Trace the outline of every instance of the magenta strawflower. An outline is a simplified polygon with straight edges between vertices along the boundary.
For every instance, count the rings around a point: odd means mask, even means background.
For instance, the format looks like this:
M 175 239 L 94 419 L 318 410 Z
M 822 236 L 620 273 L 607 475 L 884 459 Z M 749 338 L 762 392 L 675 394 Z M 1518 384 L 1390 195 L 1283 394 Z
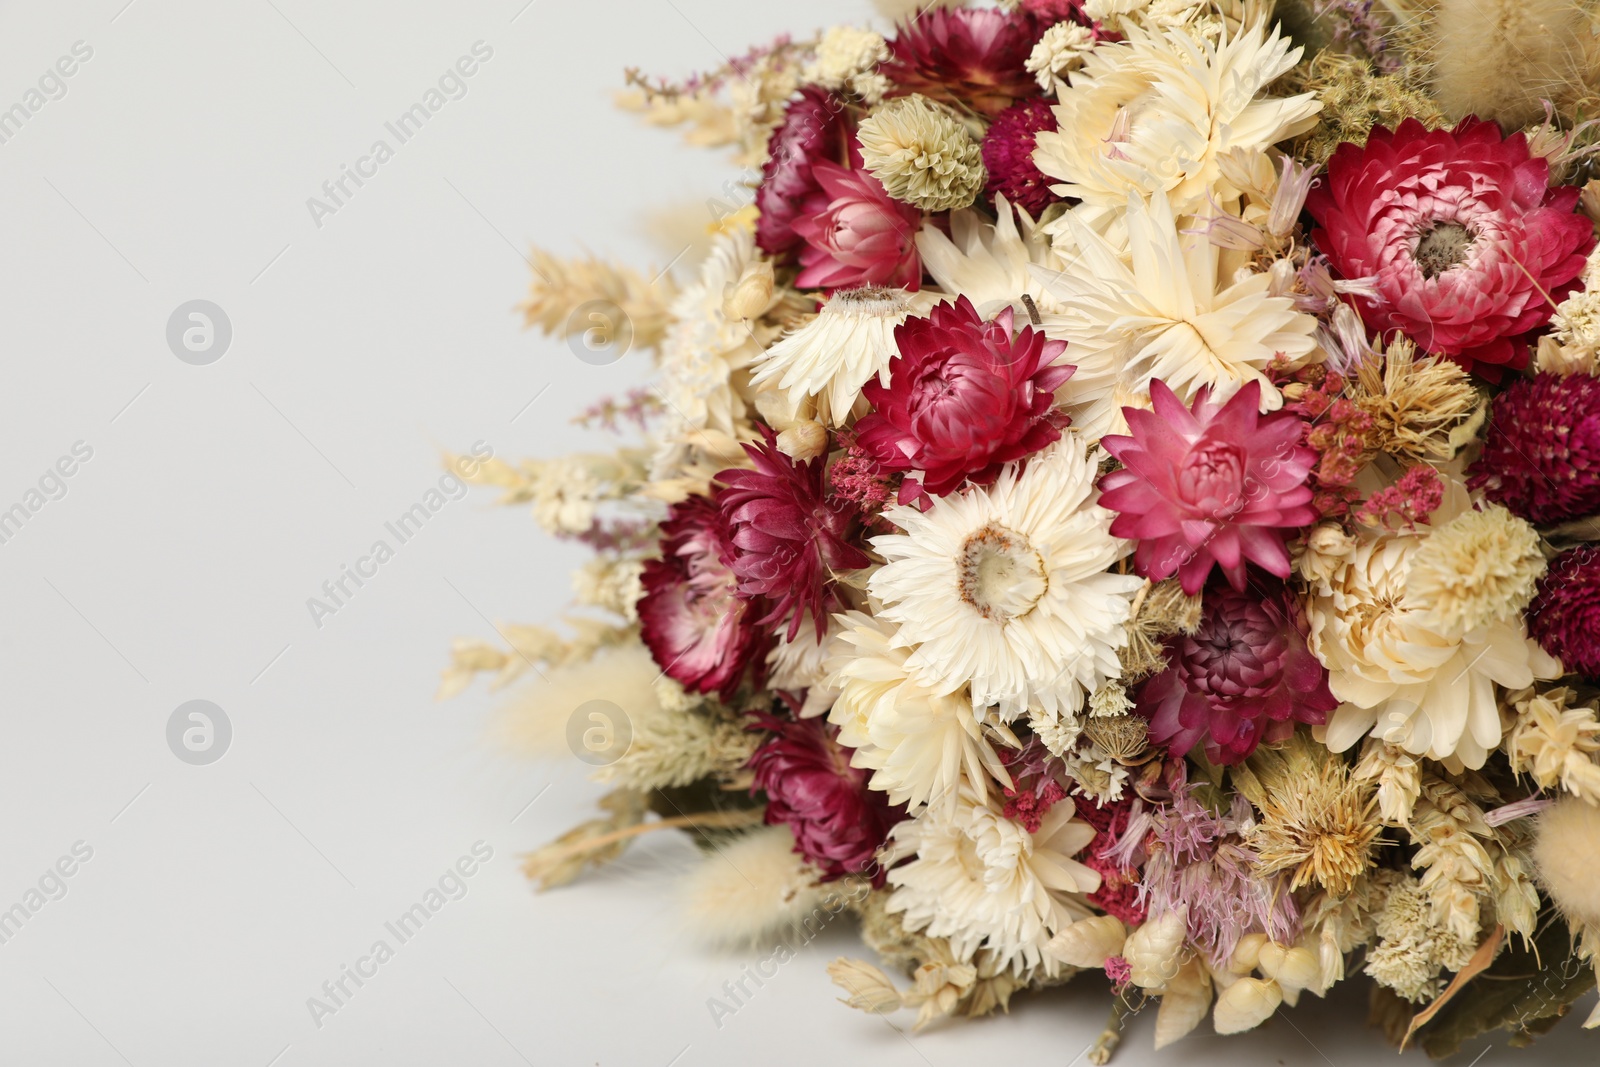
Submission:
M 718 474 L 716 498 L 733 549 L 731 565 L 739 595 L 771 606 L 758 622 L 764 626 L 788 621 L 787 638 L 793 641 L 807 612 L 811 615 L 819 638 L 825 632 L 832 572 L 865 568 L 870 561 L 866 554 L 844 539 L 852 518 L 847 504 L 825 500 L 823 486 L 823 456 L 802 465 L 776 449 L 770 431 L 762 442 L 744 444 L 755 469 L 729 469 Z
M 801 271 L 794 284 L 802 288 L 838 289 L 867 286 L 919 289 L 922 270 L 914 236 L 921 227 L 921 214 L 915 207 L 890 197 L 876 177 L 864 169 L 851 170 L 831 162 L 816 160 L 810 170 L 819 187 L 792 219 L 792 231 L 805 242 L 800 251 Z
M 1040 95 L 1040 88 L 1025 67 L 1026 59 L 1050 23 L 1027 11 L 1008 12 L 997 8 L 940 7 L 921 10 L 913 20 L 899 26 L 889 45 L 892 57 L 878 68 L 899 93 L 916 93 L 948 103 L 967 106 L 986 115 L 997 115 L 1016 100 Z
M 1512 383 L 1495 401 L 1482 453 L 1472 469 L 1471 486 L 1521 517 L 1537 524 L 1555 523 L 1600 512 L 1600 379 L 1586 374 L 1560 375 L 1544 373 Z
M 1200 390 L 1191 410 L 1161 381 L 1151 382 L 1152 411 L 1124 408 L 1131 436 L 1107 435 L 1101 444 L 1125 466 L 1101 479 L 1101 504 L 1120 513 L 1110 530 L 1116 536 L 1138 541 L 1134 563 L 1139 573 L 1156 581 L 1178 575 L 1185 593 L 1198 594 L 1216 563 L 1235 588 L 1243 588 L 1247 561 L 1283 578 L 1290 574 L 1290 563 L 1283 534 L 1316 520 L 1308 478 L 1318 457 L 1300 442 L 1304 424 L 1290 411 L 1259 415 L 1260 383 L 1250 381 L 1225 403 L 1211 401 L 1208 387 Z
M 1307 647 L 1303 633 L 1278 583 L 1263 581 L 1243 592 L 1219 584 L 1205 591 L 1200 624 L 1194 635 L 1179 634 L 1168 642 L 1168 667 L 1139 687 L 1135 711 L 1150 722 L 1149 739 L 1181 757 L 1203 740 L 1208 759 L 1217 764 L 1236 764 L 1262 743 L 1289 737 L 1297 723 L 1321 724 L 1338 703 L 1329 690 L 1327 671 Z
M 1032 159 L 1038 132 L 1057 130 L 1058 124 L 1054 110 L 1048 101 L 1036 98 L 1018 102 L 998 115 L 987 132 L 981 146 L 983 161 L 988 174 L 986 191 L 991 201 L 997 192 L 1036 218 L 1050 204 L 1062 199 L 1050 190 L 1051 179 L 1046 179 Z
M 1552 560 L 1526 613 L 1529 632 L 1545 651 L 1560 659 L 1566 671 L 1600 681 L 1600 550 L 1587 544 L 1562 553 Z
M 637 605 L 642 640 L 664 673 L 690 690 L 730 698 L 765 641 L 754 620 L 760 606 L 736 596 L 737 579 L 731 567 L 732 545 L 725 539 L 722 515 L 714 503 L 706 497 L 692 496 L 673 506 L 661 529 L 661 558 L 645 562 L 641 582 L 644 593 Z
M 1343 143 L 1329 161 L 1326 179 L 1307 198 L 1306 207 L 1318 224 L 1312 240 L 1345 279 L 1370 278 L 1380 298 L 1351 297 L 1369 328 L 1375 331 L 1401 330 L 1426 350 L 1445 354 L 1497 382 L 1503 367 L 1521 368 L 1528 362 L 1528 334 L 1547 323 L 1554 307 L 1575 289 L 1594 241 L 1590 220 L 1574 211 L 1581 191 L 1576 187 L 1550 187 L 1548 161 L 1532 155 L 1521 131 L 1505 137 L 1494 123 L 1468 118 L 1453 129 L 1430 130 L 1409 118 L 1394 131 L 1374 127 L 1365 146 Z
M 868 874 L 874 886 L 882 886 L 887 870 L 873 860 L 892 826 L 906 815 L 903 808 L 890 807 L 883 793 L 868 789 L 869 772 L 850 766 L 850 752 L 835 741 L 834 730 L 819 719 L 790 720 L 759 712 L 754 717 L 759 728 L 770 731 L 748 762 L 754 775 L 753 788 L 767 794 L 766 824 L 789 826 L 795 840 L 795 850 L 821 871 L 823 882 L 849 874 Z
M 803 241 L 793 230 L 793 222 L 807 201 L 821 191 L 811 169 L 815 161 L 843 162 L 847 134 L 841 100 L 814 86 L 806 86 L 787 106 L 784 117 L 769 139 L 768 156 L 755 197 L 758 214 L 755 233 L 756 244 L 774 258 L 787 259 Z
M 1052 409 L 1053 391 L 1069 378 L 1075 368 L 1054 363 L 1067 347 L 1026 326 L 1013 336 L 1013 310 L 1008 308 L 986 323 L 965 296 L 935 306 L 927 317 L 911 317 L 894 331 L 899 353 L 890 361 L 888 385 L 874 378 L 862 390 L 874 409 L 857 423 L 857 442 L 885 472 L 923 472 L 922 488 L 933 495 L 947 494 L 968 478 L 978 485 L 994 481 L 1004 464 L 1035 452 L 1059 439 L 1062 420 Z

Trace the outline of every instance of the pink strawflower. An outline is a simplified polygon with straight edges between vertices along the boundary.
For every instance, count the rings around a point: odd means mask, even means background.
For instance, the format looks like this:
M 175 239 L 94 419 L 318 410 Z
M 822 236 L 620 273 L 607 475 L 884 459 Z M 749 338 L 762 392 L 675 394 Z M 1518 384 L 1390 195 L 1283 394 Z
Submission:
M 1442 504 L 1444 486 L 1436 468 L 1426 464 L 1418 464 L 1410 469 L 1394 484 L 1376 492 L 1356 511 L 1356 520 L 1371 526 L 1410 527 L 1424 520 Z
M 884 793 L 868 789 L 869 772 L 850 766 L 850 752 L 835 741 L 834 730 L 821 719 L 792 720 L 757 712 L 755 727 L 771 732 L 748 761 L 753 774 L 753 789 L 766 793 L 765 823 L 788 825 L 795 839 L 795 850 L 821 871 L 824 882 L 849 874 L 868 874 L 874 886 L 882 886 L 887 870 L 873 860 L 892 826 L 906 815 L 903 808 L 890 807 Z
M 915 207 L 890 197 L 879 181 L 865 169 L 850 170 L 833 162 L 815 160 L 810 171 L 819 188 L 792 219 L 792 231 L 806 243 L 800 252 L 801 271 L 794 282 L 800 288 L 836 289 L 868 286 L 919 289 L 922 266 L 914 238 L 921 225 L 921 215 Z
M 645 562 L 641 579 L 643 594 L 637 605 L 642 639 L 663 672 L 693 692 L 717 694 L 729 700 L 765 641 L 754 620 L 759 607 L 736 596 L 737 579 L 731 566 L 732 546 L 725 538 L 722 516 L 715 504 L 706 497 L 692 496 L 673 506 L 661 529 L 661 558 Z
M 1312 239 L 1345 279 L 1370 278 L 1380 298 L 1351 297 L 1370 330 L 1401 330 L 1428 351 L 1445 354 L 1496 382 L 1504 366 L 1520 369 L 1528 362 L 1527 334 L 1547 323 L 1555 305 L 1575 289 L 1594 241 L 1591 221 L 1574 211 L 1581 191 L 1576 187 L 1550 187 L 1548 161 L 1531 153 L 1521 131 L 1506 138 L 1495 123 L 1468 118 L 1452 129 L 1429 130 L 1412 118 L 1393 131 L 1374 127 L 1365 145 L 1342 144 L 1329 161 L 1326 182 L 1310 193 L 1306 206 L 1319 225 Z
M 947 494 L 968 479 L 979 485 L 994 481 L 1004 464 L 1036 452 L 1058 439 L 1063 421 L 1052 409 L 1053 392 L 1072 375 L 1074 367 L 1054 364 L 1067 346 L 1025 326 L 1013 337 L 1013 311 L 1007 307 L 995 319 L 985 323 L 965 296 L 935 306 L 928 317 L 910 317 L 894 331 L 898 353 L 890 362 L 888 386 L 873 378 L 862 389 L 874 409 L 857 423 L 858 443 L 885 472 L 925 472 L 921 487 L 933 495 Z
M 1058 124 L 1052 107 L 1047 100 L 1035 98 L 1018 102 L 999 114 L 987 132 L 981 146 L 983 161 L 988 174 L 986 189 L 990 201 L 997 192 L 1036 218 L 1051 204 L 1062 199 L 1050 190 L 1050 180 L 1043 175 L 1032 159 L 1038 132 L 1057 130 Z
M 1514 382 L 1495 401 L 1481 456 L 1472 468 L 1471 486 L 1521 517 L 1537 524 L 1556 523 L 1600 512 L 1600 378 L 1581 373 L 1567 376 L 1544 373 Z
M 1150 722 L 1149 739 L 1181 758 L 1203 740 L 1207 757 L 1214 765 L 1238 764 L 1264 742 L 1280 740 L 1292 734 L 1297 723 L 1321 724 L 1338 703 L 1329 690 L 1327 671 L 1307 647 L 1303 632 L 1282 589 L 1274 582 L 1254 582 L 1247 592 L 1218 585 L 1206 590 L 1199 627 L 1193 635 L 1178 634 L 1168 642 L 1168 668 L 1143 683 L 1136 695 L 1136 712 Z
M 1125 467 L 1102 478 L 1101 504 L 1120 513 L 1110 530 L 1116 536 L 1138 541 L 1134 564 L 1139 573 L 1156 581 L 1178 574 L 1185 593 L 1198 594 L 1216 563 L 1236 589 L 1243 588 L 1247 561 L 1283 578 L 1291 572 L 1283 533 L 1317 520 L 1308 479 L 1318 457 L 1300 442 L 1304 426 L 1292 412 L 1259 415 L 1260 383 L 1248 382 L 1227 403 L 1212 402 L 1208 388 L 1201 388 L 1191 410 L 1161 381 L 1151 382 L 1152 411 L 1124 408 L 1132 436 L 1108 435 L 1101 442 Z
M 787 260 L 803 241 L 793 230 L 793 222 L 808 201 L 821 191 L 812 171 L 814 161 L 842 162 L 847 134 L 841 100 L 814 86 L 807 86 L 787 105 L 783 119 L 771 135 L 761 181 L 754 199 L 759 212 L 755 233 L 756 245 L 773 257 Z
M 739 596 L 771 605 L 759 622 L 762 626 L 788 621 L 787 639 L 794 639 L 808 611 L 820 638 L 825 631 L 832 572 L 866 567 L 870 562 L 866 554 L 845 539 L 852 517 L 843 504 L 826 502 L 823 487 L 823 456 L 802 464 L 777 450 L 770 431 L 763 442 L 743 445 L 755 469 L 729 469 L 718 474 L 716 498 L 733 550 L 731 565 Z
M 1525 613 L 1530 633 L 1545 651 L 1560 659 L 1565 670 L 1600 681 L 1600 551 L 1593 546 L 1585 545 L 1562 553 L 1550 562 L 1547 572 L 1540 581 L 1533 601 Z
M 964 105 L 986 115 L 994 116 L 1019 99 L 1039 96 L 1041 91 L 1025 64 L 1029 54 L 1050 23 L 1025 10 L 1009 12 L 997 8 L 939 7 L 922 10 L 912 20 L 897 27 L 896 35 L 889 43 L 891 57 L 878 68 L 899 93 L 916 93 L 951 104 Z

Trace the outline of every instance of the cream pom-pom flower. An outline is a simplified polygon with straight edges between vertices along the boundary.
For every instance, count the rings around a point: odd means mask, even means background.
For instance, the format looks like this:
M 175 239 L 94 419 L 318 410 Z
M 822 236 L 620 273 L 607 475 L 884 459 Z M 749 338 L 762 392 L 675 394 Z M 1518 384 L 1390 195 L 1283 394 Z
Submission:
M 912 295 L 902 289 L 868 287 L 836 291 L 813 319 L 760 353 L 751 383 L 759 388 L 774 386 L 786 393 L 792 406 L 799 407 L 814 396 L 818 418 L 827 425 L 840 426 L 848 419 L 865 383 L 875 377 L 887 384 L 889 362 L 897 352 L 893 332 L 916 308 Z
M 1274 27 L 1270 34 L 1258 24 L 1229 39 L 1214 42 L 1186 27 L 1153 32 L 1127 24 L 1125 42 L 1097 46 L 1057 95 L 1058 131 L 1039 133 L 1033 159 L 1043 174 L 1060 182 L 1052 188 L 1062 196 L 1078 199 L 1092 216 L 1121 213 L 1131 191 L 1144 198 L 1158 191 L 1168 191 L 1178 215 L 1199 213 L 1211 198 L 1225 204 L 1240 194 L 1225 182 L 1216 159 L 1231 148 L 1264 149 L 1311 126 L 1321 106 L 1312 93 L 1283 98 L 1260 96 L 1262 89 L 1297 63 L 1302 52 Z
M 918 94 L 890 99 L 876 106 L 860 124 L 857 136 L 863 166 L 877 178 L 890 196 L 929 212 L 939 212 L 968 207 L 983 189 L 986 177 L 981 151 L 964 125 L 949 110 Z
M 839 630 L 830 641 L 826 668 L 828 685 L 836 694 L 828 719 L 839 728 L 838 741 L 853 751 L 851 765 L 874 771 L 868 786 L 888 793 L 890 801 L 915 811 L 925 806 L 951 807 L 962 789 L 985 792 L 991 780 L 1009 788 L 1012 781 L 984 732 L 984 722 L 974 715 L 968 700 L 960 693 L 934 694 L 907 672 L 908 649 L 895 645 L 896 627 L 886 619 L 853 611 L 834 617 Z
M 1038 968 L 1051 975 L 1059 971 L 1060 961 L 1043 950 L 1059 931 L 1092 914 L 1080 896 L 1100 888 L 1101 876 L 1072 858 L 1093 840 L 1095 829 L 1074 817 L 1073 801 L 1061 800 L 1046 813 L 1034 834 L 971 794 L 963 794 L 952 811 L 929 810 L 915 818 L 896 825 L 891 833 L 890 858 L 916 857 L 890 871 L 887 879 L 894 889 L 887 909 L 899 913 L 908 929 L 947 939 L 959 959 L 971 959 L 982 950 L 994 968 L 1024 975 Z
M 1411 531 L 1362 530 L 1350 558 L 1312 592 L 1307 605 L 1310 648 L 1329 670 L 1329 688 L 1343 702 L 1315 732 L 1334 752 L 1343 752 L 1369 733 L 1414 754 L 1478 769 L 1503 737 L 1495 684 L 1516 690 L 1560 674 L 1560 665 L 1527 636 L 1521 613 L 1527 597 L 1520 593 L 1503 600 L 1500 613 L 1492 616 L 1473 587 L 1519 590 L 1532 584 L 1502 576 L 1529 567 L 1522 538 L 1506 538 L 1503 553 L 1477 557 L 1494 546 L 1480 537 L 1467 538 L 1474 552 L 1450 573 L 1456 540 L 1477 532 L 1483 520 L 1473 518 L 1471 499 L 1462 483 L 1448 479 L 1443 504 L 1430 517 L 1431 526 L 1420 525 Z
M 1087 694 L 1121 672 L 1117 651 L 1128 641 L 1124 626 L 1142 578 L 1106 572 L 1132 545 L 1108 533 L 1113 514 L 1099 504 L 1095 482 L 1100 456 L 1073 433 L 1023 464 L 1008 464 L 992 486 L 934 500 L 928 513 L 909 506 L 890 508 L 884 517 L 905 532 L 871 539 L 888 562 L 869 578 L 869 591 L 883 603 L 880 615 L 899 625 L 897 643 L 914 648 L 906 663 L 933 691 L 949 694 L 969 685 L 974 709 L 996 705 L 1006 722 L 1033 709 L 1049 718 L 1079 712 Z

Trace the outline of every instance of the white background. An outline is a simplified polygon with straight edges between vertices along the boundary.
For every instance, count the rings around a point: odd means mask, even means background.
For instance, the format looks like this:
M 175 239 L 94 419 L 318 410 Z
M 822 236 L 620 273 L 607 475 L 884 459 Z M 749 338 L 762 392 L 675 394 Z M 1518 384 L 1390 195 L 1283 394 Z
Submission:
M 94 54 L 0 151 L 0 300 L 5 376 L 0 393 L 0 510 L 15 503 L 79 440 L 94 455 L 0 552 L 0 676 L 6 681 L 0 742 L 0 910 L 15 903 L 80 840 L 94 855 L 0 950 L 0 1063 L 36 1065 L 586 1064 L 881 1063 L 886 1065 L 1073 1064 L 1104 1023 L 1100 982 L 1020 1000 L 1012 1015 L 915 1035 L 838 1005 L 822 967 L 836 954 L 864 955 L 846 929 L 829 930 L 718 1029 L 705 1000 L 762 954 L 707 952 L 678 928 L 666 877 L 691 851 L 680 841 L 654 841 L 608 872 L 543 897 L 527 890 L 516 856 L 587 817 L 595 795 L 579 764 L 522 766 L 483 740 L 493 700 L 480 689 L 443 706 L 430 699 L 453 635 L 494 636 L 489 620 L 543 622 L 558 616 L 579 551 L 544 539 L 524 512 L 491 509 L 485 492 L 448 505 L 319 630 L 305 604 L 437 481 L 439 450 L 485 441 L 499 456 L 550 455 L 591 443 L 568 420 L 590 402 L 644 380 L 639 360 L 599 369 L 519 327 L 529 242 L 663 266 L 676 250 L 640 237 L 648 209 L 678 203 L 693 223 L 732 172 L 723 160 L 609 108 L 625 64 L 680 77 L 774 35 L 867 15 L 863 4 L 678 1 L 372 0 L 99 0 L 5 5 L 0 16 L 0 109 L 12 105 L 78 40 Z M 1197 1033 L 1163 1062 L 1360 1064 L 1385 1053 L 1352 994 L 1234 1040 Z M 479 840 L 495 854 L 452 902 L 319 1029 L 305 1003 L 333 978 Z M 448 105 L 333 216 L 316 226 L 305 204 L 479 39 L 494 53 Z M 198 697 L 225 708 L 235 735 L 223 760 L 198 768 L 175 759 L 164 734 L 174 708 Z M 169 314 L 196 297 L 220 304 L 233 323 L 232 347 L 209 367 L 180 363 L 164 339 Z M 1587 1039 L 1570 1026 L 1527 1062 L 1577 1062 Z M 1151 1063 L 1149 1015 L 1136 1021 L 1119 1063 Z

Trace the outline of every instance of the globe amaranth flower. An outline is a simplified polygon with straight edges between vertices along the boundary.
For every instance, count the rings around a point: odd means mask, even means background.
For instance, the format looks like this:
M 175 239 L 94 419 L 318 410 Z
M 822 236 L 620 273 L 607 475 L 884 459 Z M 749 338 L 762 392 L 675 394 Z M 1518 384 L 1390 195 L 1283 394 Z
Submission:
M 1554 307 L 1575 289 L 1594 240 L 1590 220 L 1574 212 L 1580 195 L 1577 187 L 1549 187 L 1548 161 L 1532 155 L 1522 132 L 1504 138 L 1496 124 L 1469 118 L 1452 129 L 1429 130 L 1412 118 L 1393 131 L 1375 127 L 1365 146 L 1343 143 L 1329 161 L 1326 182 L 1311 192 L 1305 205 L 1318 224 L 1312 240 L 1346 279 L 1369 278 L 1377 295 L 1351 297 L 1368 327 L 1376 331 L 1400 330 L 1428 351 L 1443 353 L 1497 382 L 1504 366 L 1521 369 L 1528 362 L 1527 334 L 1547 323 Z
M 879 68 L 899 92 L 916 92 L 947 103 L 965 105 L 986 115 L 996 115 L 1018 99 L 1039 95 L 1039 87 L 1025 65 L 1032 50 L 1049 24 L 1028 11 L 1009 12 L 996 8 L 936 7 L 897 27 L 896 35 L 889 43 L 891 57 Z
M 1180 634 L 1168 643 L 1169 667 L 1143 684 L 1135 702 L 1138 714 L 1150 720 L 1150 739 L 1181 757 L 1203 739 L 1208 759 L 1220 765 L 1242 762 L 1261 742 L 1281 740 L 1293 732 L 1296 723 L 1320 724 L 1338 704 L 1329 689 L 1327 672 L 1307 647 L 1303 632 L 1278 583 L 1257 583 L 1268 591 L 1241 591 L 1219 584 L 1206 592 L 1199 627 L 1193 635 Z
M 754 617 L 759 607 L 736 596 L 737 578 L 731 566 L 733 548 L 726 538 L 721 513 L 708 497 L 692 496 L 674 506 L 661 528 L 663 557 L 645 562 L 641 579 L 643 594 L 637 605 L 642 639 L 663 672 L 690 690 L 730 698 L 763 642 Z
M 846 133 L 841 100 L 813 86 L 807 86 L 788 104 L 782 120 L 772 134 L 755 201 L 759 213 L 755 230 L 755 243 L 772 257 L 787 258 L 803 241 L 793 230 L 793 222 L 805 203 L 820 191 L 811 169 L 815 160 L 839 161 L 843 158 Z
M 1035 452 L 1060 438 L 1059 419 L 1052 411 L 1053 391 L 1073 373 L 1073 367 L 1054 363 L 1067 346 L 1027 326 L 1013 336 L 1013 309 L 1005 308 L 994 320 L 984 322 L 964 295 L 953 304 L 941 303 L 926 317 L 909 318 L 895 330 L 898 355 L 890 361 L 888 385 L 877 379 L 864 384 L 863 393 L 875 409 L 857 422 L 857 442 L 887 472 L 924 472 L 923 489 L 935 495 L 947 494 L 969 478 L 979 485 L 992 482 L 1004 464 Z
M 1539 524 L 1555 523 L 1600 512 L 1600 378 L 1581 373 L 1565 376 L 1541 373 L 1530 379 L 1517 379 L 1496 400 L 1480 459 L 1474 465 L 1470 484 L 1517 515 Z
M 1207 387 L 1200 390 L 1191 411 L 1160 380 L 1150 383 L 1154 411 L 1124 408 L 1132 435 L 1103 437 L 1103 446 L 1125 465 L 1101 479 L 1101 504 L 1121 513 L 1111 527 L 1113 535 L 1139 541 L 1134 563 L 1140 573 L 1156 581 L 1178 575 L 1185 593 L 1198 594 L 1216 563 L 1236 590 L 1244 588 L 1247 561 L 1283 578 L 1291 568 L 1282 531 L 1307 525 L 1317 518 L 1307 477 L 1316 463 L 1316 453 L 1300 444 L 1302 420 L 1288 411 L 1259 415 L 1260 383 L 1251 380 L 1225 403 L 1212 402 Z
M 795 284 L 800 287 L 834 289 L 864 286 L 885 286 L 916 290 L 920 285 L 921 267 L 915 240 L 922 216 L 915 207 L 892 198 L 873 174 L 863 169 L 850 170 L 835 163 L 817 160 L 810 170 L 819 187 L 792 221 L 792 229 L 805 243 L 799 254 L 802 267 Z
M 1550 562 L 1547 573 L 1541 581 L 1526 615 L 1530 634 L 1545 651 L 1559 658 L 1566 670 L 1593 679 L 1600 679 L 1600 553 L 1592 546 L 1581 546 L 1560 554 Z
M 997 192 L 1036 217 L 1050 204 L 1060 199 L 1049 187 L 1050 182 L 1032 160 L 1038 134 L 1058 129 L 1053 108 L 1046 100 L 1036 98 L 1018 102 L 996 116 L 981 144 L 982 159 L 988 174 L 986 189 L 991 200 Z
M 759 745 L 748 763 L 754 775 L 753 787 L 767 794 L 766 823 L 788 825 L 795 840 L 795 850 L 819 869 L 825 882 L 849 874 L 866 874 L 875 886 L 882 886 L 887 870 L 874 862 L 874 854 L 884 842 L 892 825 L 904 817 L 904 809 L 892 807 L 881 793 L 868 789 L 868 772 L 850 766 L 850 751 L 840 746 L 821 719 L 790 720 L 757 713 L 756 724 L 772 734 Z
M 778 451 L 770 432 L 763 441 L 744 445 L 755 469 L 729 469 L 718 474 L 716 498 L 732 549 L 731 569 L 736 578 L 739 597 L 758 598 L 772 606 L 757 623 L 767 625 L 788 620 L 787 639 L 793 640 L 806 613 L 812 615 L 819 639 L 825 631 L 829 572 L 865 568 L 870 561 L 864 552 L 844 540 L 851 516 L 846 504 L 826 502 L 823 487 L 823 456 L 802 464 Z

